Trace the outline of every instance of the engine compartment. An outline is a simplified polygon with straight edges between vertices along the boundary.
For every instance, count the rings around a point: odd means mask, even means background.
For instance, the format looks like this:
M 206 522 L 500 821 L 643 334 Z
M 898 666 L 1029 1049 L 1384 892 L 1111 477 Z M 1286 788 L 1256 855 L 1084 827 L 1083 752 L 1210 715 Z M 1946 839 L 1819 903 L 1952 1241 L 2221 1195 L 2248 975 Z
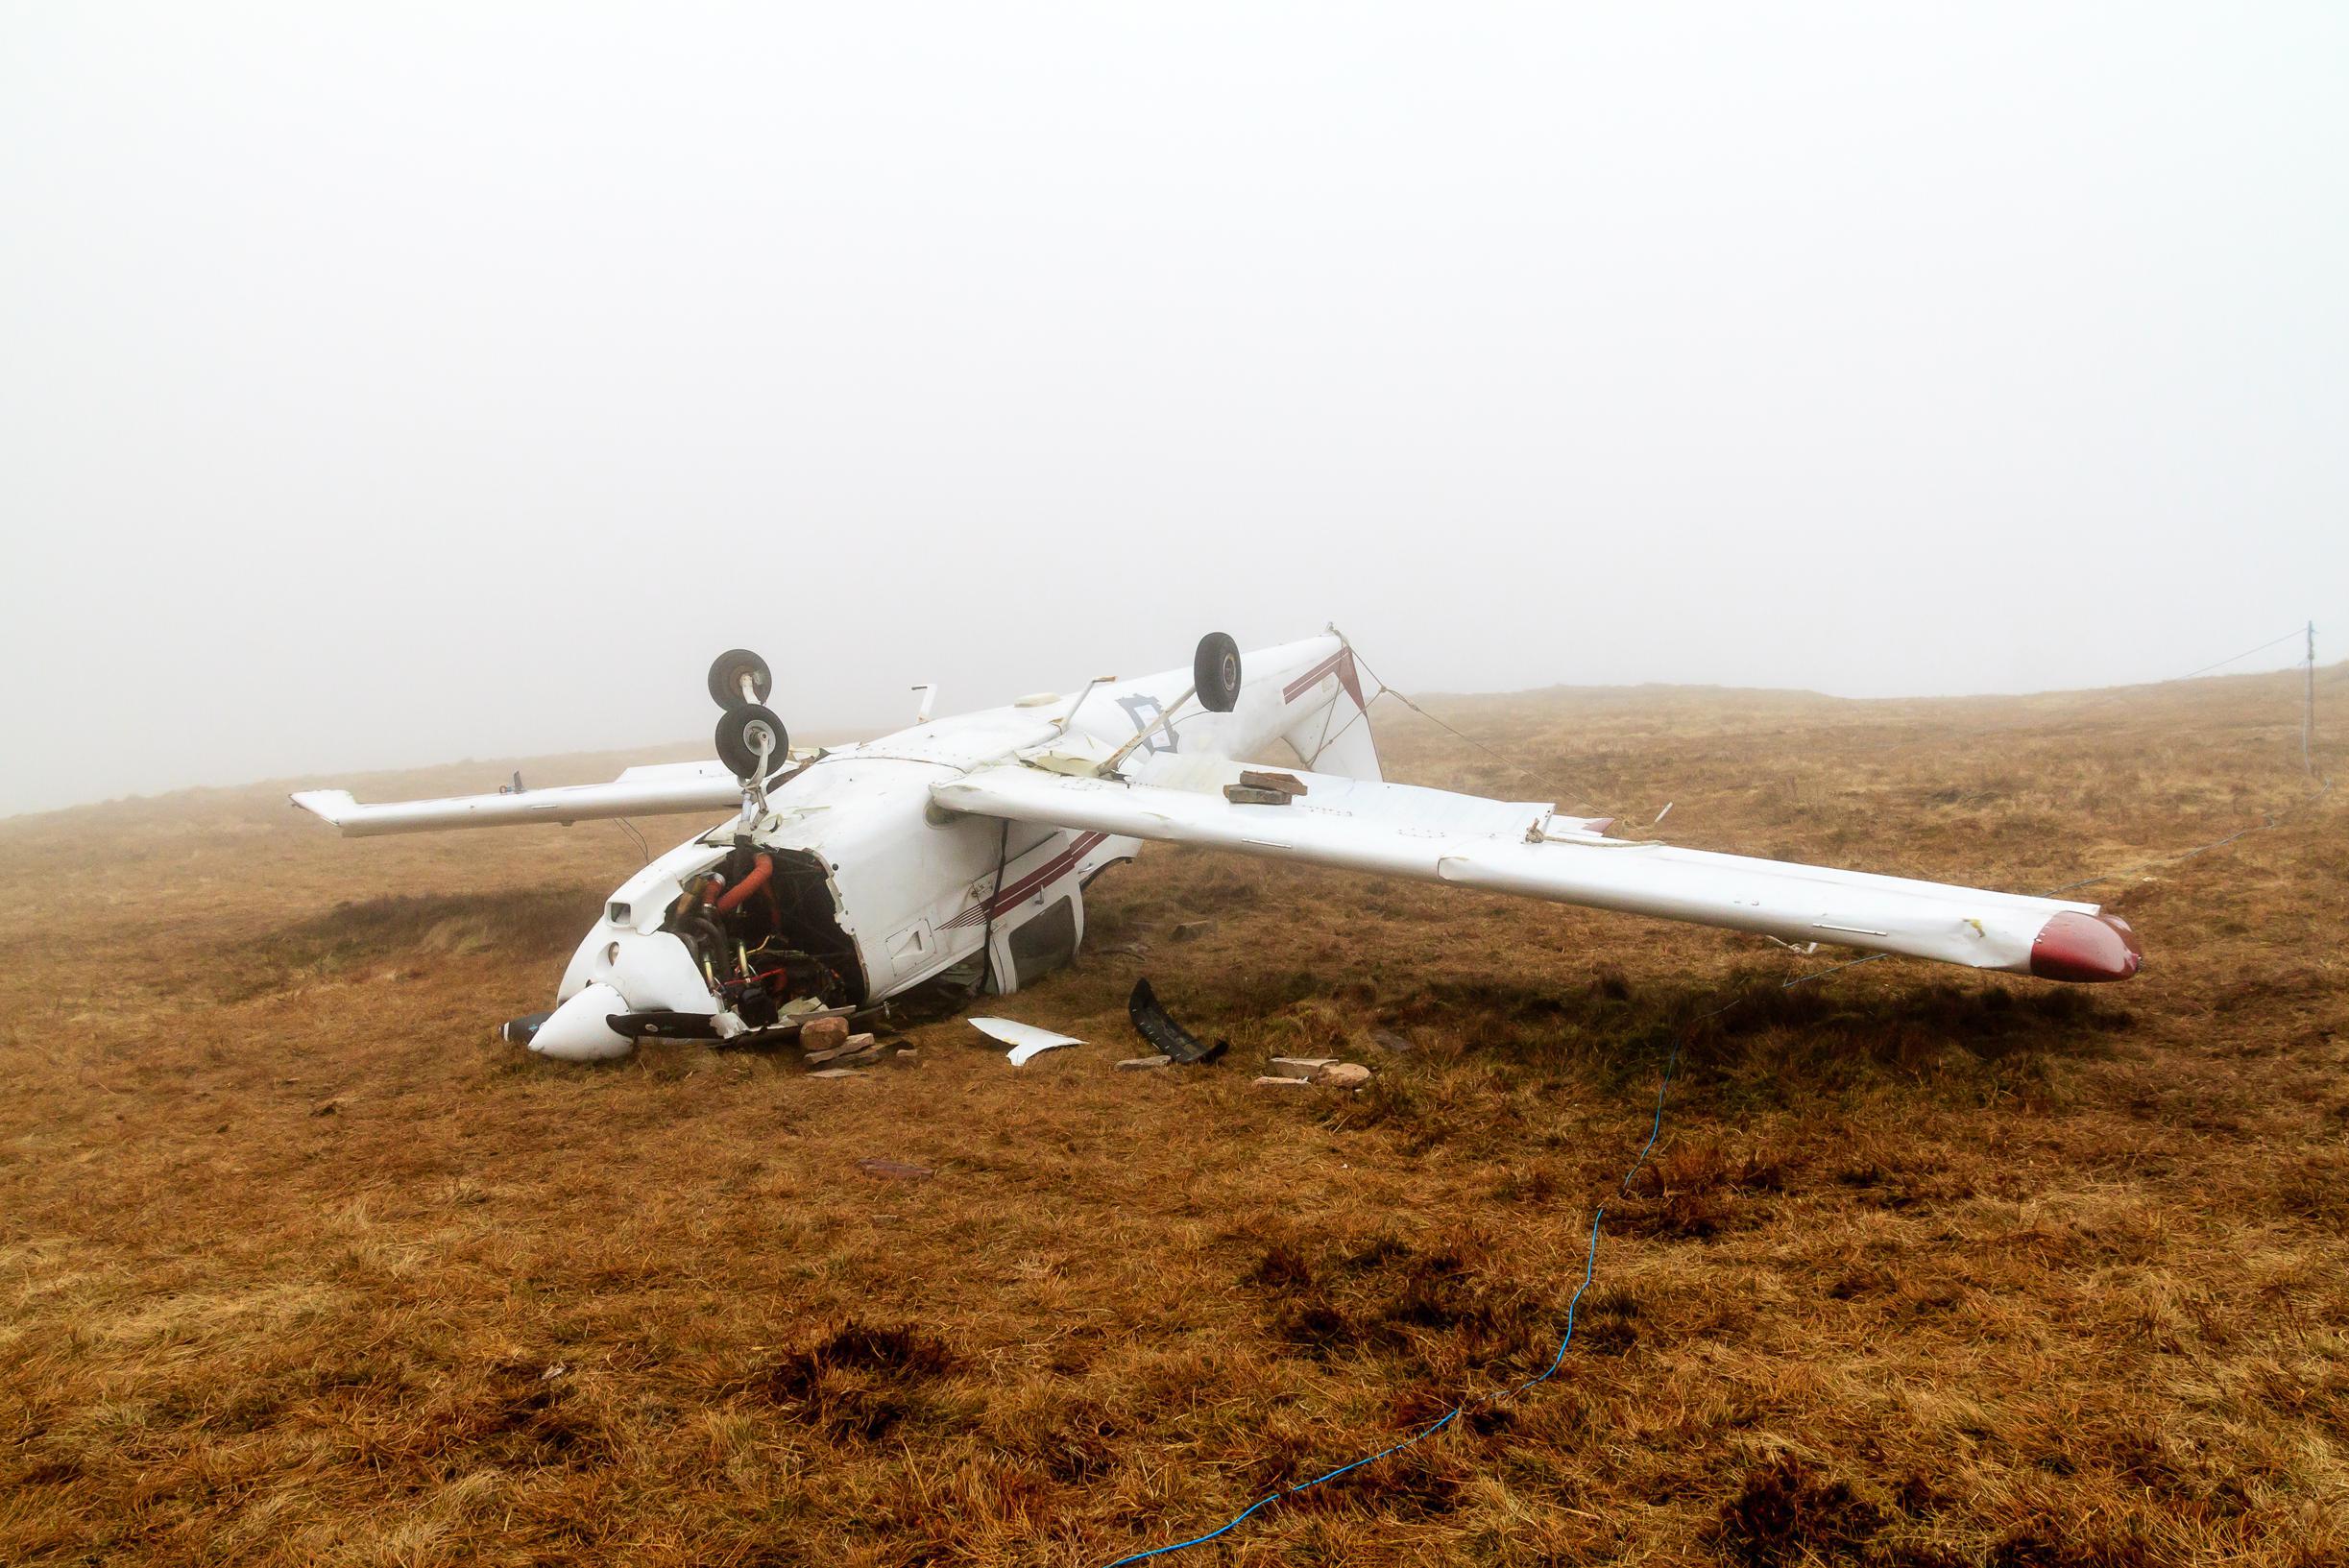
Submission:
M 753 1030 L 771 1026 L 788 1012 L 863 1005 L 868 988 L 854 940 L 841 928 L 829 868 L 820 856 L 807 851 L 760 847 L 739 836 L 723 860 L 688 879 L 664 916 L 661 928 L 683 941 L 718 1002 Z

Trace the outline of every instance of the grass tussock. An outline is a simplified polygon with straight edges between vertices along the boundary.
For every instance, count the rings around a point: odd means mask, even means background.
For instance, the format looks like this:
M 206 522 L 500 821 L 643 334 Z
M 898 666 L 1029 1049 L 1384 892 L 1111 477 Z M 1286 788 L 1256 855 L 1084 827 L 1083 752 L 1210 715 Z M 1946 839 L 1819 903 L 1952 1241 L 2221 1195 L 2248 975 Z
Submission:
M 491 1038 L 499 1020 L 545 1005 L 566 954 L 640 856 L 617 828 L 339 842 L 261 791 L 215 791 L 0 823 L 0 1562 L 1084 1564 L 1181 1537 L 1550 1366 L 1602 1204 L 1598 1271 L 1557 1375 L 1518 1399 L 1481 1405 L 1422 1444 L 1267 1510 L 1212 1550 L 1243 1562 L 1686 1562 L 2019 1568 L 2343 1561 L 2349 1521 L 2349 836 L 2333 803 L 2220 851 L 2086 889 L 2132 919 L 2150 967 L 2125 989 L 2084 991 L 1886 961 L 1787 989 L 1828 963 L 1730 934 L 1163 848 L 1094 885 L 1087 956 L 1000 1009 L 1091 1041 L 1018 1070 L 952 1017 L 913 1026 L 921 1067 L 827 1083 L 764 1054 L 666 1045 L 595 1072 L 544 1064 Z M 1565 691 L 1443 702 L 1445 719 L 1521 759 L 1532 782 L 1404 713 L 1379 715 L 1390 774 L 1651 821 L 1679 842 L 2034 890 L 2222 835 L 2300 800 L 2293 689 L 2253 678 L 2105 695 L 1856 704 L 1786 693 Z M 1186 1026 L 1233 1045 L 1218 1068 L 1126 1074 L 1126 992 L 1144 972 Z M 1247 1082 L 1271 1054 L 1346 1055 L 1379 1070 L 1361 1096 L 1263 1092 Z M 488 787 L 503 764 L 384 782 L 378 796 Z M 1622 1189 L 1677 1046 L 1676 1081 L 1656 1150 Z M 932 1170 L 921 1183 L 873 1181 L 873 1156 Z

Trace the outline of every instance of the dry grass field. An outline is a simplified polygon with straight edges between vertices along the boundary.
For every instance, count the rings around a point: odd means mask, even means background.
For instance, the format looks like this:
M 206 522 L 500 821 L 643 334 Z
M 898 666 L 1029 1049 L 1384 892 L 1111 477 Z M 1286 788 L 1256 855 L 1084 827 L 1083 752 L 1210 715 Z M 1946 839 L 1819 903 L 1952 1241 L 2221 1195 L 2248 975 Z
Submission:
M 1829 962 L 1728 933 L 1158 848 L 1094 885 L 1087 956 L 999 1010 L 1093 1041 L 1019 1070 L 958 1021 L 909 1030 L 921 1065 L 827 1082 L 776 1056 L 662 1045 L 609 1069 L 548 1065 L 491 1038 L 500 1019 L 545 1005 L 566 953 L 640 856 L 614 825 L 343 842 L 266 788 L 190 793 L 0 821 L 0 1562 L 1091 1564 L 1216 1527 L 1261 1493 L 1396 1439 L 1456 1400 L 1548 1363 L 1603 1200 L 1597 1277 L 1557 1378 L 1169 1562 L 2056 1565 L 2349 1561 L 2349 858 L 2342 792 L 2229 846 L 2091 889 L 2133 921 L 2148 957 L 2136 982 L 2089 990 L 1888 960 L 1783 989 Z M 2038 890 L 2222 836 L 2303 801 L 2295 674 L 2033 698 L 1858 703 L 1788 693 L 1649 688 L 1447 699 L 1430 709 L 1519 760 L 1538 784 L 1382 704 L 1391 775 L 1664 821 L 1676 842 Z M 1220 1067 L 1134 1074 L 1123 998 L 1145 972 L 1180 1020 L 1234 1044 Z M 1251 1089 L 1262 1059 L 1306 1047 L 1377 1067 L 1363 1095 Z M 1656 1156 L 1623 1198 L 1615 1186 L 1647 1134 L 1659 1067 L 1682 1025 L 1736 998 L 1690 1034 Z M 508 762 L 365 780 L 363 796 L 489 787 Z M 535 782 L 608 777 L 611 758 L 522 765 Z M 863 1174 L 874 1155 L 928 1167 L 926 1181 Z M 2349 714 L 2340 666 L 2321 673 L 2320 711 Z

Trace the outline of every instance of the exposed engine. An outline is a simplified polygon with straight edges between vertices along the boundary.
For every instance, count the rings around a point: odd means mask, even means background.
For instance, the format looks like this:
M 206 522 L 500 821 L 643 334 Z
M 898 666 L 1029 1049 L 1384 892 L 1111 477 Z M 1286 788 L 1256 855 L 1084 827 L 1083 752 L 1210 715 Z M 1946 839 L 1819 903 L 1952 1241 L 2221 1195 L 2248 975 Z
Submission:
M 839 929 L 826 866 L 819 856 L 804 851 L 756 848 L 747 838 L 740 838 L 721 863 L 689 880 L 663 921 L 663 929 L 682 939 L 719 1001 L 752 1030 L 771 1026 L 790 1011 L 862 1005 L 866 988 L 853 940 Z

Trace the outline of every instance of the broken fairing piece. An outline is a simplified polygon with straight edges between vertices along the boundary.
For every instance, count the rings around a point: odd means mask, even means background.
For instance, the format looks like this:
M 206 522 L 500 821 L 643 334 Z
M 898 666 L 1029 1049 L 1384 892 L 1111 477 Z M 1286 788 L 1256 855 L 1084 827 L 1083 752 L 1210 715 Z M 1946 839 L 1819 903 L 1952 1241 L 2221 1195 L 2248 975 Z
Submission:
M 1159 1003 L 1148 979 L 1140 978 L 1129 996 L 1129 1016 L 1139 1035 L 1158 1052 L 1177 1063 L 1189 1065 L 1212 1062 L 1226 1050 L 1229 1041 L 1219 1038 L 1211 1047 L 1176 1024 Z
M 969 1023 L 982 1032 L 1012 1047 L 1006 1057 L 1013 1067 L 1022 1066 L 1042 1052 L 1063 1047 L 1083 1044 L 1081 1040 L 1013 1021 L 992 1017 L 969 1019 Z

